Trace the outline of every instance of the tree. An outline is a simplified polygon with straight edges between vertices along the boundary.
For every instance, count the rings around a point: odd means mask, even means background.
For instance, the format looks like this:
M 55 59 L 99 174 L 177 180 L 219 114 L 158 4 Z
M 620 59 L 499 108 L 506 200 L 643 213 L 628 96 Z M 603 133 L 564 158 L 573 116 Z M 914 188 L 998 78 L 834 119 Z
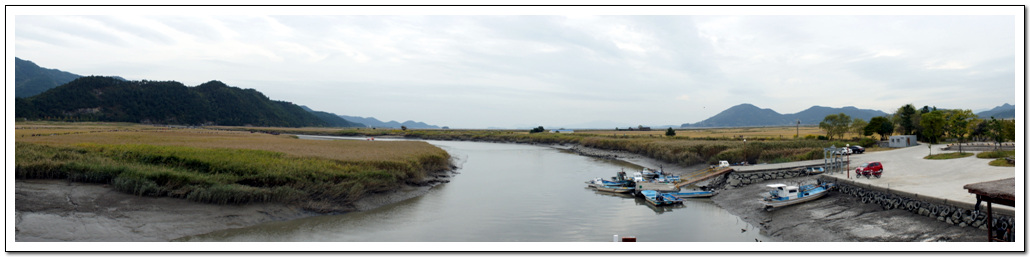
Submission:
M 676 134 L 674 130 L 670 127 L 669 127 L 666 132 L 665 135 L 671 137 L 675 136 Z
M 843 113 L 827 115 L 822 122 L 819 123 L 819 127 L 827 132 L 827 138 L 832 140 L 835 135 L 842 139 L 845 132 L 846 133 L 850 127 L 851 117 Z
M 1014 120 L 1000 120 L 996 119 L 992 116 L 990 121 L 986 121 L 988 130 L 987 134 L 990 139 L 996 143 L 996 149 L 998 144 L 1010 140 L 1015 141 L 1015 124 Z
M 916 118 L 917 112 L 915 107 L 911 104 L 906 104 L 898 109 L 895 115 L 898 119 L 900 128 L 901 129 L 900 133 L 903 135 L 911 135 L 915 131 L 917 123 Z
M 880 140 L 887 140 L 887 138 L 893 134 L 894 128 L 894 124 L 886 117 L 873 117 L 870 121 L 865 128 L 865 133 L 871 134 L 872 133 L 876 133 L 880 135 Z
M 537 133 L 544 132 L 545 130 L 543 126 L 539 126 L 539 127 L 531 129 L 529 132 L 530 133 Z
M 940 137 L 944 134 L 945 130 L 946 122 L 944 115 L 941 111 L 932 111 L 922 115 L 921 119 L 920 124 L 922 128 L 922 134 L 927 141 L 932 144 L 937 143 Z
M 402 131 L 406 131 L 407 129 L 407 127 L 402 125 L 401 127 Z
M 865 128 L 868 124 L 866 121 L 860 118 L 854 118 L 851 123 L 851 126 L 850 130 L 851 132 L 861 136 L 868 136 L 873 135 L 871 131 L 867 133 L 865 129 Z
M 961 154 L 962 152 L 962 145 L 965 134 L 969 133 L 969 123 L 977 116 L 970 110 L 949 110 L 947 113 L 947 131 L 949 135 L 956 136 L 959 141 L 959 148 Z

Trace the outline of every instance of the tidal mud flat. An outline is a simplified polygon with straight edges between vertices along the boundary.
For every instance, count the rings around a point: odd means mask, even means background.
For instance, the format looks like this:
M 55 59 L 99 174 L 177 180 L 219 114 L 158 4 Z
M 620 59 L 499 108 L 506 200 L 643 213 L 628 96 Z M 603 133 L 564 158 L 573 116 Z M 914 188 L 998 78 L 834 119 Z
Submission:
M 164 242 L 187 236 L 202 234 L 220 230 L 245 227 L 267 222 L 282 221 L 329 214 L 310 211 L 291 205 L 270 203 L 237 205 L 226 205 L 208 204 L 167 197 L 144 197 L 118 192 L 106 185 L 72 182 L 65 180 L 15 180 L 15 242 Z M 365 211 L 423 195 L 440 183 L 447 183 L 452 171 L 442 171 L 429 176 L 423 185 L 405 185 L 389 192 L 370 195 L 354 203 L 346 208 L 355 211 Z

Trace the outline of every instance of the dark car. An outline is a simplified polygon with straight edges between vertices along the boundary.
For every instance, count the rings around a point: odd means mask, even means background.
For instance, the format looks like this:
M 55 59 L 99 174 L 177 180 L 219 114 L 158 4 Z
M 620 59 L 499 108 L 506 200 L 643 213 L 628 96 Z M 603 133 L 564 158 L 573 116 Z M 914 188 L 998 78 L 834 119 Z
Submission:
M 852 150 L 851 151 L 852 153 L 859 154 L 864 153 L 865 150 L 864 147 L 856 145 L 855 145 L 847 147 Z
M 882 174 L 883 170 L 883 165 L 879 162 L 868 162 L 870 163 L 863 164 L 855 170 L 856 174 L 856 177 L 860 176 L 864 176 L 868 179 L 870 176 L 874 176 L 880 178 Z

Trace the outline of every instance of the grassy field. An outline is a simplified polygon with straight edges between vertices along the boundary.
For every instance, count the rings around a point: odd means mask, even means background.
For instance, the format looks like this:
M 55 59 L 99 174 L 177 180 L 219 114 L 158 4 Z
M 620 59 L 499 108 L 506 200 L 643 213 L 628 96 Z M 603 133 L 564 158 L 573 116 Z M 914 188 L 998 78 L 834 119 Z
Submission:
M 973 155 L 973 153 L 959 153 L 956 152 L 952 153 L 946 153 L 929 155 L 924 157 L 924 159 L 935 160 L 941 160 L 952 159 L 968 157 Z
M 793 139 L 797 134 L 800 139 L 810 135 L 813 137 L 820 135 L 825 135 L 825 132 L 817 127 L 812 126 L 798 127 L 766 127 L 744 128 L 727 128 L 703 129 L 699 128 L 679 129 L 674 129 L 676 133 L 675 137 L 692 138 L 740 138 L 744 139 L 751 138 L 755 139 L 759 138 L 768 139 Z M 577 133 L 589 134 L 603 136 L 645 136 L 664 137 L 666 132 L 663 128 L 649 131 L 626 131 L 604 130 L 576 130 Z
M 169 128 L 126 124 L 18 123 L 15 131 L 16 178 L 46 178 L 110 184 L 117 190 L 138 195 L 178 197 L 201 202 L 224 204 L 241 204 L 259 202 L 299 203 L 309 209 L 317 211 L 334 211 L 367 194 L 389 190 L 406 183 L 419 183 L 428 172 L 448 169 L 450 165 L 448 153 L 423 141 L 355 141 L 301 140 L 285 135 L 204 129 Z
M 999 150 L 995 151 L 982 152 L 977 154 L 977 158 L 992 159 L 996 159 L 989 162 L 989 165 L 994 166 L 1011 167 L 1015 167 L 1014 163 L 1010 163 L 1004 158 L 1009 157 L 1015 157 L 1015 150 L 1004 151 L 1006 150 Z
M 354 128 L 341 129 L 309 128 L 287 128 L 283 129 L 265 128 L 254 130 L 270 132 L 346 136 L 390 136 L 436 140 L 448 140 L 552 144 L 575 144 L 609 150 L 632 152 L 660 160 L 687 166 L 705 163 L 714 164 L 721 160 L 733 162 L 772 163 L 819 159 L 823 158 L 823 148 L 833 145 L 840 147 L 850 144 L 857 145 L 859 141 L 831 141 L 811 139 L 794 139 L 793 135 L 780 137 L 785 133 L 793 131 L 794 127 L 742 128 L 689 130 L 683 135 L 678 131 L 676 137 L 665 137 L 663 131 L 632 131 L 636 134 L 628 134 L 629 131 L 579 130 L 571 134 L 539 133 L 531 134 L 523 130 L 401 130 Z M 878 151 L 883 149 L 867 146 L 867 151 Z M 805 131 L 812 132 L 818 128 L 806 127 Z M 233 129 L 247 130 L 247 128 L 226 128 Z

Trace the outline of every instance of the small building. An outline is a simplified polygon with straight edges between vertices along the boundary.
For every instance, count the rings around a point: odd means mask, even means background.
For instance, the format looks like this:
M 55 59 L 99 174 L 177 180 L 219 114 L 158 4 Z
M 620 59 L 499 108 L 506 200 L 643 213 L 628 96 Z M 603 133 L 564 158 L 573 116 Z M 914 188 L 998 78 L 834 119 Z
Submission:
M 555 130 L 550 130 L 550 133 L 574 133 L 574 130 L 570 129 L 559 129 Z
M 915 135 L 899 135 L 897 136 L 890 136 L 888 146 L 892 148 L 897 148 L 913 146 L 918 145 L 917 138 Z

